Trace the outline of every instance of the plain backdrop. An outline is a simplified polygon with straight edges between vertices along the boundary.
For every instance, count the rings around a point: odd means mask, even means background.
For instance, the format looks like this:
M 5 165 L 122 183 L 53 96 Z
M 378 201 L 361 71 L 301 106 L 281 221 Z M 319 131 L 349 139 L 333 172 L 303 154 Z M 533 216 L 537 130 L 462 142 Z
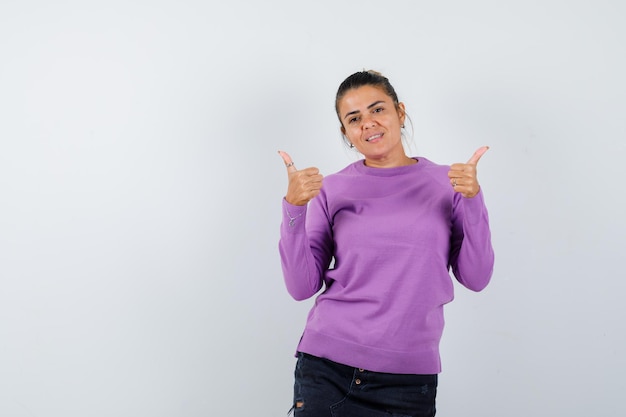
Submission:
M 327 175 L 360 158 L 342 144 L 333 98 L 340 81 L 355 71 L 374 68 L 388 76 L 408 110 L 415 130 L 407 152 L 445 164 L 466 161 L 482 144 L 492 147 L 479 163 L 479 176 L 490 214 L 496 265 L 491 285 L 478 295 L 456 285 L 456 300 L 447 307 L 437 416 L 625 416 L 622 394 L 626 369 L 624 242 L 626 231 L 623 190 L 626 149 L 626 3 L 620 0 L 430 1 L 253 1 L 133 0 L 84 1 L 2 0 L 0 7 L 0 415 L 4 417 L 108 417 L 285 416 L 291 405 L 295 348 L 312 300 L 293 302 L 284 288 L 277 247 L 282 198 L 288 181 L 278 150 L 289 152 L 299 168 L 316 166 Z

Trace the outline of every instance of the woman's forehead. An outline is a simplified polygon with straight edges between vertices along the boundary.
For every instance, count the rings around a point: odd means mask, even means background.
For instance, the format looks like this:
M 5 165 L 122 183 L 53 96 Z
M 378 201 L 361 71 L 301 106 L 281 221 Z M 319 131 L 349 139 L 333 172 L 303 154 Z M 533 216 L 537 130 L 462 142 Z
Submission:
M 378 101 L 391 102 L 392 100 L 381 87 L 367 85 L 356 88 L 347 91 L 340 101 L 339 106 L 341 109 L 345 106 L 367 106 Z

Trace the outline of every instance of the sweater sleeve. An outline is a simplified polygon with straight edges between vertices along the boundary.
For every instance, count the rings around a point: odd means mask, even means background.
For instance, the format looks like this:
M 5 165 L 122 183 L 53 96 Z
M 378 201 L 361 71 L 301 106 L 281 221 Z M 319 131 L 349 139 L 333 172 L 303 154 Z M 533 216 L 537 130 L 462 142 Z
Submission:
M 472 198 L 465 198 L 459 193 L 455 193 L 454 198 L 452 218 L 452 229 L 450 263 L 453 273 L 457 280 L 466 287 L 474 291 L 480 291 L 486 287 L 492 277 L 494 262 L 494 253 L 491 242 L 491 236 L 487 209 L 484 202 L 482 190 Z
M 282 203 L 283 217 L 280 229 L 279 249 L 284 279 L 289 294 L 296 300 L 303 300 L 311 297 L 321 289 L 325 272 L 330 264 L 334 247 L 331 228 L 327 213 L 324 209 L 324 198 L 323 193 L 313 199 L 308 206 L 296 206 L 289 204 L 284 198 Z

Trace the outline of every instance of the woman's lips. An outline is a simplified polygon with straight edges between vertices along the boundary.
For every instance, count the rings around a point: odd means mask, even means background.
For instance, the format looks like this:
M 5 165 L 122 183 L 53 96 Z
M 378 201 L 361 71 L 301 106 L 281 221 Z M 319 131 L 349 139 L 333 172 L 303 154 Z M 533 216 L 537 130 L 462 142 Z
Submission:
M 375 142 L 379 139 L 382 138 L 383 134 L 375 134 L 365 139 L 366 142 Z

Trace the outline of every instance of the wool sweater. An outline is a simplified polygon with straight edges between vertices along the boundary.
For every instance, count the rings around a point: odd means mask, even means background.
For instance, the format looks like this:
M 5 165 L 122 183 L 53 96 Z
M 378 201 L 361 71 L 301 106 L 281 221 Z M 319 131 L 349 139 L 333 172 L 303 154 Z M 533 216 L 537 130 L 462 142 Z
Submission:
M 494 259 L 487 211 L 481 190 L 474 198 L 466 198 L 452 189 L 447 176 L 449 166 L 436 164 L 422 157 L 416 157 L 417 164 L 392 168 L 370 168 L 361 160 L 324 179 L 320 194 L 304 206 L 291 205 L 283 199 L 283 219 L 280 230 L 279 252 L 287 290 L 295 300 L 303 300 L 318 294 L 310 311 L 297 350 L 343 364 L 378 372 L 409 374 L 435 374 L 441 371 L 439 346 L 444 326 L 443 306 L 454 298 L 450 269 L 461 285 L 478 292 L 488 284 L 492 275 Z

